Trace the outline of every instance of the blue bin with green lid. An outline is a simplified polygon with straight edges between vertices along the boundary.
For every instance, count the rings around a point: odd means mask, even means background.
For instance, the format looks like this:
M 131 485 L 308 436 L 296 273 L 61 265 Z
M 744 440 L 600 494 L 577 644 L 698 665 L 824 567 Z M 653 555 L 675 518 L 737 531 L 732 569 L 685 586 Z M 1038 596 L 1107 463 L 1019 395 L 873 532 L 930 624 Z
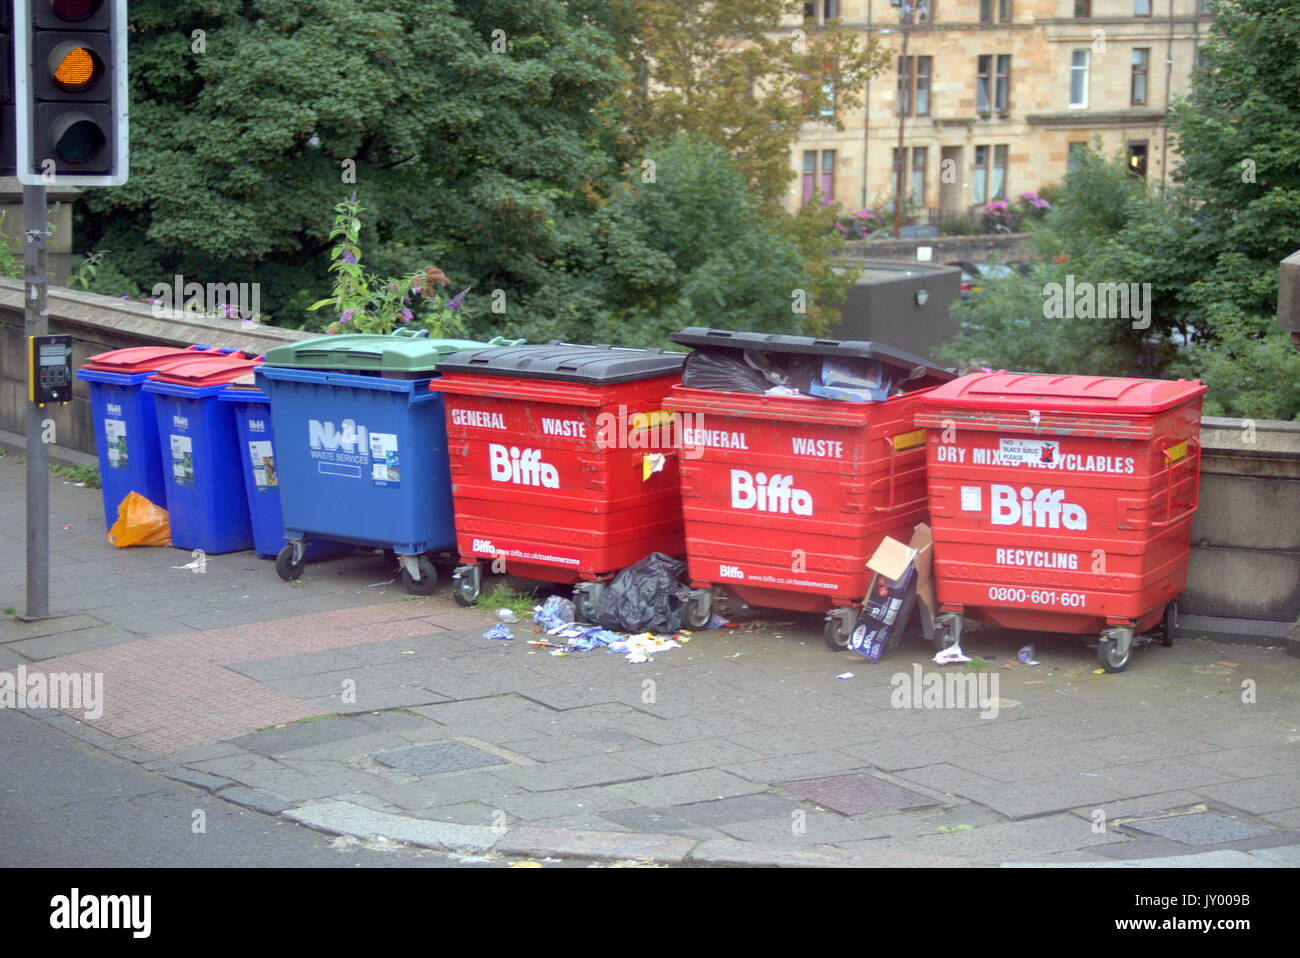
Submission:
M 400 330 L 394 335 L 358 334 L 324 336 L 271 348 L 256 377 L 270 399 L 271 418 L 277 439 L 276 463 L 285 536 L 289 541 L 277 558 L 277 572 L 288 581 L 301 575 L 310 541 L 320 538 L 391 551 L 399 558 L 403 585 L 412 594 L 431 594 L 438 576 L 430 554 L 454 549 L 456 542 L 442 396 L 427 388 L 439 359 L 456 351 L 506 344 L 428 338 L 427 334 Z

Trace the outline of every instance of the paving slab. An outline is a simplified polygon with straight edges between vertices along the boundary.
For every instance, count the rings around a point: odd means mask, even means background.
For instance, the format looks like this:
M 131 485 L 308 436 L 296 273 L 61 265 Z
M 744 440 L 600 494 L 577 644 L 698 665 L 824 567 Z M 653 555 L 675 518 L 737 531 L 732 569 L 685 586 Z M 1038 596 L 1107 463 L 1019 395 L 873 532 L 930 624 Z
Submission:
M 1262 837 L 1275 833 L 1272 829 L 1243 822 L 1210 812 L 1198 812 L 1187 814 L 1127 821 L 1121 827 L 1126 830 L 1140 832 L 1190 845 L 1209 845 Z
M 506 759 L 461 742 L 449 741 L 429 745 L 415 746 L 397 750 L 380 752 L 373 755 L 374 760 L 386 765 L 421 777 L 482 767 L 508 764 Z

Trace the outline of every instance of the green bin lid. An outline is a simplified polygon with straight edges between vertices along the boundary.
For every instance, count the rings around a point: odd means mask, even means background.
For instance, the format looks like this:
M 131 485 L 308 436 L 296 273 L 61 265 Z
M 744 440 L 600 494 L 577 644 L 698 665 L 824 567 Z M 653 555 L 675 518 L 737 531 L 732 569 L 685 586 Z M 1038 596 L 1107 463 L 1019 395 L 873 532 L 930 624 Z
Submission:
M 466 349 L 485 348 L 505 340 L 493 340 L 492 344 L 468 340 L 428 338 L 427 332 L 402 329 L 389 335 L 367 334 L 327 335 L 275 347 L 265 352 L 265 365 L 309 369 L 367 371 L 395 373 L 432 372 L 441 357 Z

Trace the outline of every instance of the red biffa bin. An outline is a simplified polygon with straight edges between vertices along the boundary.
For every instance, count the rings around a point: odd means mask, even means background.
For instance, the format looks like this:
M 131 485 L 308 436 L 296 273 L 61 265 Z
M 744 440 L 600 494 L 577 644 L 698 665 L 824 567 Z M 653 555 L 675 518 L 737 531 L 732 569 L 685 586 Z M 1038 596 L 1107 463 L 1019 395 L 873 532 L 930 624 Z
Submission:
M 680 556 L 684 551 L 675 444 L 669 415 L 662 408 L 664 396 L 677 381 L 686 355 L 662 351 L 553 343 L 461 351 L 441 359 L 429 388 L 444 395 L 457 542 L 462 564 L 455 572 L 455 600 L 471 606 L 481 591 L 483 560 L 496 560 L 495 569 L 526 578 L 578 586 L 574 590 L 575 616 L 584 622 L 612 575 L 655 551 Z
M 880 401 L 845 401 L 804 394 L 784 395 L 677 386 L 664 403 L 677 414 L 682 438 L 681 491 L 692 592 L 687 599 L 684 618 L 690 627 L 700 628 L 710 619 L 712 590 L 719 586 L 750 605 L 804 612 L 826 612 L 825 638 L 834 649 L 845 649 L 870 581 L 867 562 L 886 535 L 908 541 L 926 514 L 924 432 L 912 425 L 925 389 L 953 379 L 953 374 L 920 358 L 874 343 L 691 328 L 672 335 L 673 341 L 696 347 L 705 355 L 762 356 L 787 361 L 792 357 L 810 357 L 811 370 L 823 370 L 825 361 L 870 364 L 879 372 Z
M 940 614 L 933 623 L 935 644 L 941 649 L 959 641 L 964 616 L 1010 628 L 1075 634 L 1100 633 L 1099 662 L 1109 672 L 1125 669 L 1135 636 L 1165 622 L 1164 641 L 1171 644 L 1177 597 L 1185 586 L 1192 520 L 1197 506 L 1200 453 L 1198 440 L 1203 386 L 1198 382 L 997 372 L 967 376 L 927 393 L 915 422 L 925 428 L 935 578 Z

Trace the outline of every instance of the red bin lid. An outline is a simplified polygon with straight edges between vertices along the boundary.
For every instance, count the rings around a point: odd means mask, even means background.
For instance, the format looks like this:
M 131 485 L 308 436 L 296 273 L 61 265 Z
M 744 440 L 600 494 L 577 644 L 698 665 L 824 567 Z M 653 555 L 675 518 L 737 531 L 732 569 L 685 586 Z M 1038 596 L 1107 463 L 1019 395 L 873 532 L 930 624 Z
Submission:
M 1155 413 L 1179 406 L 1201 396 L 1208 389 L 1198 380 L 1167 380 L 1071 375 L 1011 373 L 1003 371 L 967 375 L 922 394 L 920 400 L 927 406 L 1000 410 L 1031 408 L 1064 413 Z
M 194 347 L 185 348 L 156 346 L 126 348 L 109 351 L 90 357 L 83 368 L 87 368 L 123 374 L 137 374 L 143 372 L 157 371 L 175 362 L 183 362 L 193 357 L 196 352 Z
M 189 360 L 171 364 L 152 377 L 151 381 L 165 382 L 194 387 L 201 387 L 226 384 L 252 371 L 262 362 L 262 357 L 248 358 L 241 352 L 227 354 L 215 354 L 199 353 Z

